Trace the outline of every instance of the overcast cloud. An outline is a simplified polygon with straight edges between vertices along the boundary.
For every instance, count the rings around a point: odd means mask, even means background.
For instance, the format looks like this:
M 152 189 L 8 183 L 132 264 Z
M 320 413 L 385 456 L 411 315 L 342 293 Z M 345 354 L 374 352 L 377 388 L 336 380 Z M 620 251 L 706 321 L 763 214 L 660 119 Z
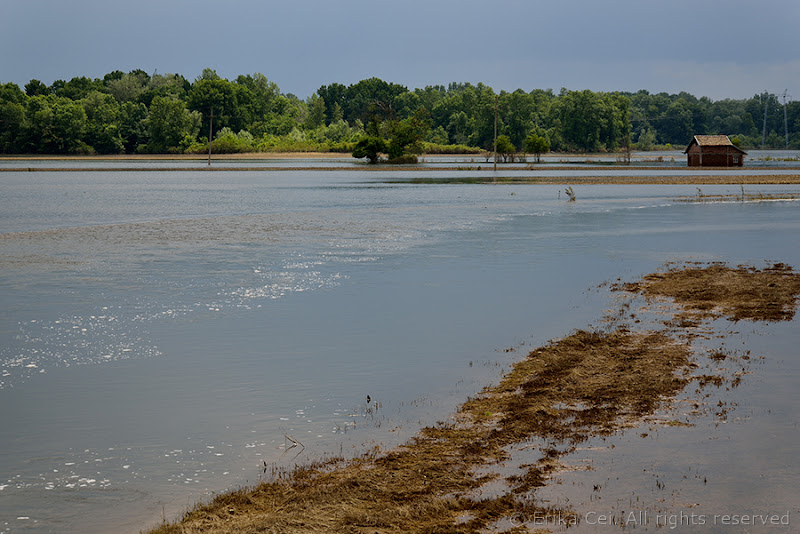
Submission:
M 22 85 L 35 78 L 47 83 L 76 76 L 102 77 L 108 71 L 140 68 L 150 73 L 179 73 L 192 81 L 207 66 L 229 79 L 261 71 L 285 92 L 306 98 L 322 85 L 338 82 L 346 85 L 374 76 L 413 88 L 453 82 L 482 82 L 498 90 L 567 89 L 686 92 L 715 99 L 749 97 L 766 90 L 773 93 L 794 92 L 800 99 L 800 3 L 796 0 L 725 1 L 707 0 L 657 2 L 652 0 L 497 0 L 493 1 L 453 0 L 298 0 L 279 2 L 268 0 L 145 0 L 122 2 L 115 0 L 0 0 L 0 81 Z

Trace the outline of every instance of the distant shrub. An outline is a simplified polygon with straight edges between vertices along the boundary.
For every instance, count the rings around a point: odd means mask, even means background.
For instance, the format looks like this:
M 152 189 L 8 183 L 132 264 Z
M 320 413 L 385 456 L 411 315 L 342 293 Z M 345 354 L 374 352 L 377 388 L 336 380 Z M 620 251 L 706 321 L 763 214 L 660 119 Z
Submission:
M 236 134 L 227 127 L 219 130 L 212 143 L 212 153 L 237 153 L 252 152 L 254 149 L 254 140 L 252 135 L 248 131 L 242 130 Z
M 450 144 L 449 137 L 446 130 L 442 126 L 438 126 L 437 128 L 432 129 L 427 133 L 425 141 L 434 144 L 446 145 Z
M 655 132 L 651 129 L 647 129 L 639 134 L 636 146 L 637 149 L 643 151 L 650 151 L 654 149 L 656 144 L 656 136 Z
M 356 143 L 348 141 L 349 142 L 329 143 L 327 151 L 338 153 L 351 153 L 354 148 Z
M 425 143 L 423 145 L 423 154 L 480 154 L 481 150 L 480 148 L 457 144 L 447 144 Z
M 191 154 L 200 154 L 208 152 L 208 146 L 207 142 L 194 142 L 183 150 L 184 153 Z M 137 146 L 137 153 L 141 153 L 138 148 Z
M 292 138 L 291 134 L 282 136 L 278 136 L 265 134 L 259 142 L 255 146 L 255 150 L 259 152 L 314 152 L 327 151 L 327 146 L 307 139 L 300 139 Z
M 408 154 L 394 158 L 390 159 L 386 163 L 393 164 L 414 164 L 418 163 L 418 159 L 416 155 Z
M 327 126 L 323 125 L 311 130 L 306 130 L 307 139 L 313 140 L 323 145 L 331 146 L 336 144 L 345 143 L 354 143 L 358 141 L 363 134 L 363 128 L 355 127 L 350 127 L 347 122 L 343 120 L 339 120 Z

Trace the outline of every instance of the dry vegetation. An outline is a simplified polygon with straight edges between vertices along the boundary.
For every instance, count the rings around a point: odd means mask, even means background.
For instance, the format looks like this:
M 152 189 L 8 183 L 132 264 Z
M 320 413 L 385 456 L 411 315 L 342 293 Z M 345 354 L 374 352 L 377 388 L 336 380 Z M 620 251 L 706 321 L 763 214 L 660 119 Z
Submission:
M 621 176 L 520 176 L 456 177 L 436 178 L 435 176 L 405 180 L 396 180 L 397 183 L 434 184 L 505 184 L 602 185 L 610 184 L 617 185 L 638 184 L 671 185 L 781 185 L 800 184 L 800 175 L 791 174 L 761 175 L 716 175 L 706 176 L 667 172 L 660 176 L 633 175 Z M 439 171 L 444 169 L 407 167 L 402 170 L 412 170 Z M 477 167 L 465 168 L 460 170 L 490 170 L 485 165 L 482 169 Z M 573 168 L 554 169 L 548 166 L 547 170 L 578 170 Z M 586 167 L 579 170 L 601 170 L 596 168 Z M 390 171 L 395 169 L 388 167 L 382 170 Z
M 706 316 L 721 315 L 735 321 L 744 319 L 770 321 L 791 320 L 794 316 L 800 291 L 800 275 L 794 273 L 791 267 L 780 263 L 762 270 L 747 266 L 732 268 L 719 264 L 687 266 L 645 276 L 641 281 L 624 285 L 627 291 L 638 292 L 648 297 L 670 297 L 682 306 L 686 313 L 698 313 Z
M 657 331 L 637 332 L 618 324 L 604 331 L 581 331 L 537 349 L 515 365 L 499 383 L 464 403 L 452 421 L 424 429 L 408 444 L 388 452 L 375 451 L 355 461 L 330 461 L 297 468 L 289 474 L 275 473 L 274 480 L 217 497 L 213 502 L 189 511 L 179 523 L 162 525 L 151 532 L 155 534 L 179 533 L 332 532 L 350 533 L 423 532 L 480 532 L 512 517 L 575 516 L 573 510 L 547 508 L 536 502 L 535 492 L 560 465 L 559 459 L 589 437 L 613 433 L 664 406 L 690 382 L 713 381 L 714 377 L 693 375 L 691 346 L 677 337 L 673 326 Z M 789 320 L 793 315 L 800 289 L 800 276 L 781 263 L 763 270 L 746 267 L 731 268 L 714 264 L 688 266 L 646 276 L 639 282 L 619 285 L 615 289 L 641 294 L 649 298 L 669 297 L 699 320 L 723 314 L 734 320 Z M 539 459 L 501 481 L 504 489 L 481 496 L 479 488 L 502 477 L 490 468 L 508 458 L 510 446 L 522 443 L 536 444 Z M 508 526 L 506 532 L 529 532 L 524 524 Z
M 787 174 L 761 175 L 730 174 L 730 168 L 705 168 L 701 170 L 718 170 L 721 174 L 708 176 L 692 174 L 693 170 L 686 167 L 662 168 L 643 165 L 613 166 L 598 164 L 591 160 L 582 165 L 554 164 L 532 164 L 512 169 L 515 174 L 504 176 L 511 169 L 500 167 L 499 171 L 491 176 L 450 176 L 461 171 L 491 171 L 493 166 L 487 163 L 464 162 L 461 166 L 426 164 L 382 165 L 352 164 L 353 158 L 349 153 L 325 152 L 261 152 L 257 153 L 214 154 L 210 166 L 196 164 L 207 160 L 204 154 L 68 156 L 64 155 L 1 156 L 1 161 L 25 161 L 31 163 L 26 167 L 0 167 L 0 173 L 25 171 L 38 172 L 182 172 L 190 171 L 229 172 L 341 171 L 377 173 L 390 175 L 397 171 L 429 173 L 426 177 L 407 179 L 386 178 L 389 183 L 443 184 L 541 184 L 578 185 L 627 184 L 714 185 L 800 185 L 800 175 L 792 173 L 799 167 L 783 167 Z M 37 166 L 37 162 L 54 162 L 104 161 L 118 164 L 112 167 Z M 275 161 L 288 159 L 299 160 L 331 160 L 327 165 L 295 166 L 274 165 Z M 192 166 L 140 166 L 140 161 L 193 162 Z M 738 199 L 738 196 L 702 195 L 681 200 L 706 201 Z M 647 175 L 607 176 L 608 171 L 614 169 L 628 173 L 632 171 L 661 172 L 659 176 Z M 566 176 L 537 176 L 536 171 L 564 171 Z M 570 171 L 598 171 L 598 176 L 569 176 Z M 743 194 L 748 201 L 770 198 L 758 193 Z M 247 161 L 250 165 L 224 166 L 226 161 Z M 519 171 L 534 172 L 520 177 Z M 795 195 L 786 195 L 782 198 L 796 199 Z M 603 155 L 593 155 L 592 157 L 603 159 Z M 436 174 L 448 174 L 442 178 Z M 425 163 L 425 155 L 420 160 Z M 347 164 L 340 164 L 337 159 Z
M 700 188 L 697 188 L 697 194 L 693 196 L 680 197 L 676 200 L 683 202 L 695 203 L 712 202 L 756 202 L 779 201 L 795 201 L 800 199 L 800 195 L 793 193 L 780 192 L 776 193 L 750 192 L 745 192 L 743 183 L 741 186 L 741 194 L 704 194 Z

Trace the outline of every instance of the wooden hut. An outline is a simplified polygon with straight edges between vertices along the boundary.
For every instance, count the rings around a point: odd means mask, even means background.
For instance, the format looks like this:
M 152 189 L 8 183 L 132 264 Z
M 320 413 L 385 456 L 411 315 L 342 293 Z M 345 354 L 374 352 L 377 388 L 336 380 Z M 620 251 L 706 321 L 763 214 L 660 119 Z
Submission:
M 746 152 L 733 145 L 728 136 L 722 135 L 696 135 L 690 143 L 684 152 L 687 156 L 689 167 L 742 167 Z

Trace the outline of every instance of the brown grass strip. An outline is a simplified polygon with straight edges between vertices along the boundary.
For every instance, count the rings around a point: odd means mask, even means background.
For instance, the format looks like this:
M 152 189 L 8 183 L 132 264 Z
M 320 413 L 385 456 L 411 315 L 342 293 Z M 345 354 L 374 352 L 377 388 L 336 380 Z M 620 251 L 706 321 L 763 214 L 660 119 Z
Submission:
M 747 266 L 732 268 L 716 263 L 712 265 L 675 268 L 663 273 L 648 274 L 641 281 L 625 285 L 624 289 L 651 297 L 670 297 L 688 311 L 707 316 L 723 316 L 735 321 L 741 320 L 778 321 L 790 320 L 794 317 L 800 288 L 800 274 L 795 273 L 791 267 L 779 262 L 762 270 Z
M 675 173 L 670 175 L 666 174 L 659 176 L 539 176 L 532 175 L 520 176 L 474 177 L 448 177 L 444 178 L 428 177 L 394 181 L 398 183 L 433 184 L 506 184 L 514 185 L 533 184 L 566 185 L 725 185 L 787 185 L 800 184 L 800 174 L 748 175 L 715 175 L 707 176 Z M 405 168 L 400 170 L 410 170 L 441 171 L 449 169 L 419 169 Z

